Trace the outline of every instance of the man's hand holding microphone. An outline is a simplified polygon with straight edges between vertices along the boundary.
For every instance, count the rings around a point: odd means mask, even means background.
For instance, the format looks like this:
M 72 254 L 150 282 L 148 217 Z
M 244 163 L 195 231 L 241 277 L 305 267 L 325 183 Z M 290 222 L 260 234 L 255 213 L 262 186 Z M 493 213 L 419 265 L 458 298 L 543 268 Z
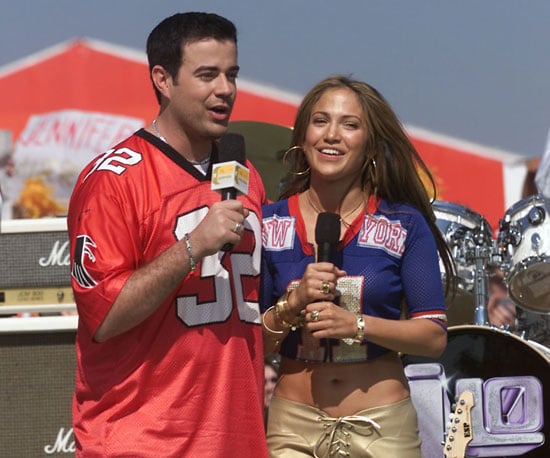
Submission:
M 221 250 L 228 251 L 240 243 L 245 224 L 245 220 L 249 212 L 236 197 L 239 193 L 248 194 L 249 169 L 245 166 L 245 143 L 242 135 L 230 133 L 224 135 L 220 140 L 218 156 L 218 161 L 212 165 L 211 189 L 219 191 L 221 195 L 221 201 L 213 203 L 206 215 L 193 231 L 186 237 L 188 255 L 192 265 L 199 259 L 215 254 Z

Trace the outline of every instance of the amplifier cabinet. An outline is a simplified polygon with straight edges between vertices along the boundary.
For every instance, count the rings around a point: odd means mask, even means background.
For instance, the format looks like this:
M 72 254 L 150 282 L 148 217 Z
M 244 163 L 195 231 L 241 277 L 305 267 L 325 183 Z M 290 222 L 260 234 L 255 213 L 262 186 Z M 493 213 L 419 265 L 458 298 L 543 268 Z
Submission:
M 2 418 L 2 426 L 0 430 L 0 455 L 7 457 L 23 457 L 74 456 L 75 449 L 71 415 L 71 406 L 74 384 L 76 359 L 75 354 L 75 330 L 20 332 L 10 332 L 5 330 L 0 332 L 0 369 L 2 384 L 0 392 L 0 414 Z M 0 319 L 3 325 L 21 320 L 41 320 L 41 318 L 11 318 L 5 317 Z M 46 317 L 50 320 L 65 319 L 69 317 Z
M 5 220 L 0 223 L 0 314 L 7 313 L 5 307 L 48 305 L 48 306 L 74 304 L 74 298 L 70 285 L 70 257 L 66 218 L 46 218 L 42 219 Z
M 1 220 L 0 226 L 0 413 L 2 420 L 0 431 L 0 457 L 23 457 L 74 456 L 75 449 L 71 414 L 76 362 L 75 343 L 78 318 L 75 313 L 70 316 L 62 315 L 58 311 L 74 310 L 74 300 L 70 286 L 69 244 L 65 217 L 21 220 Z

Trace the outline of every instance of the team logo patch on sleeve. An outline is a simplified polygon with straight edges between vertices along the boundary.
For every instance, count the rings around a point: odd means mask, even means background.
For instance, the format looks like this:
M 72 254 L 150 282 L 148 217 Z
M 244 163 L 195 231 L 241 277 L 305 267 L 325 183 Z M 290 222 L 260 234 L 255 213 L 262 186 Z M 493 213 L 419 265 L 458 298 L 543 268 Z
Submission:
M 402 226 L 400 221 L 391 221 L 383 216 L 366 215 L 358 239 L 358 245 L 362 247 L 366 247 L 384 250 L 392 256 L 399 257 L 403 254 L 407 232 Z
M 295 232 L 295 217 L 280 217 L 276 215 L 274 216 L 263 220 L 262 238 L 262 242 L 264 249 L 274 251 L 289 249 L 293 248 Z
M 89 273 L 85 266 L 85 256 L 92 262 L 95 262 L 95 256 L 92 250 L 97 247 L 95 243 L 88 235 L 79 235 L 77 239 L 74 259 L 71 271 L 72 276 L 81 287 L 86 288 L 92 288 L 98 284 Z

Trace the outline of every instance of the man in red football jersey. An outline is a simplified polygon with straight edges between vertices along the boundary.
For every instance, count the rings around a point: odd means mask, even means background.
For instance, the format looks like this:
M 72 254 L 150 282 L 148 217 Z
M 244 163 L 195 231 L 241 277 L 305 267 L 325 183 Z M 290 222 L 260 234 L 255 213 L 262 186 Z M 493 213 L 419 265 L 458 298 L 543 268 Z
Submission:
M 70 203 L 68 223 L 71 246 L 71 275 L 79 316 L 77 339 L 77 372 L 72 414 L 78 456 L 187 457 L 267 457 L 263 424 L 263 352 L 258 299 L 261 240 L 261 205 L 267 199 L 258 172 L 246 161 L 250 176 L 248 194 L 221 201 L 220 194 L 211 189 L 212 163 L 217 163 L 220 137 L 226 132 L 236 93 L 236 79 L 238 74 L 236 29 L 230 21 L 213 13 L 182 13 L 164 19 L 150 34 L 147 42 L 150 76 L 161 109 L 155 120 L 89 164 L 79 176 Z M 234 246 L 230 251 L 220 250 L 226 243 Z

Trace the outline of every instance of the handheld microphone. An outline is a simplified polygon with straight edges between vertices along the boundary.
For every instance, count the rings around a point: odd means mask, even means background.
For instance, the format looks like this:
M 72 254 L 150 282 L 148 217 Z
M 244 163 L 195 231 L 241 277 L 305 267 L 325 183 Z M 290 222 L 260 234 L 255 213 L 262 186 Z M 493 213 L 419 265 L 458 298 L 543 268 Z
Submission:
M 340 238 L 340 215 L 328 212 L 318 213 L 315 229 L 315 240 L 318 246 L 317 255 L 317 262 L 332 262 L 333 255 Z
M 245 141 L 242 135 L 234 133 L 228 133 L 221 137 L 218 158 L 219 162 L 213 164 L 212 168 L 211 189 L 221 191 L 221 200 L 236 199 L 237 193 L 248 194 L 249 174 L 249 169 L 244 166 L 245 160 Z M 230 251 L 234 245 L 227 243 L 222 247 L 222 251 Z
M 234 133 L 228 133 L 221 137 L 218 158 L 219 162 L 213 164 L 212 169 L 211 189 L 221 191 L 222 200 L 235 199 L 238 191 L 243 194 L 248 194 L 249 171 L 245 165 L 245 141 L 242 135 Z
M 332 262 L 334 253 L 340 238 L 340 215 L 328 212 L 323 212 L 318 214 L 315 229 L 315 240 L 317 244 L 317 262 Z M 333 339 L 327 338 L 322 340 L 322 344 L 325 348 L 325 361 L 332 360 L 332 351 Z

